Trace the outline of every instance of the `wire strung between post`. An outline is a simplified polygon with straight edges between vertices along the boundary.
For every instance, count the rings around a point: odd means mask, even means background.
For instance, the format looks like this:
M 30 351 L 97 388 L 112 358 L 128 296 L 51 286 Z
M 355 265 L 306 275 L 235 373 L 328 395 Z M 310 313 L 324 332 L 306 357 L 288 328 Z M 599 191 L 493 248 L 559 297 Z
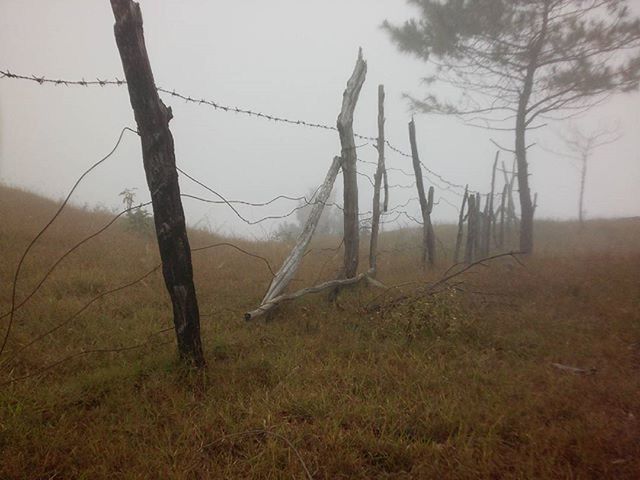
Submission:
M 209 99 L 193 97 L 168 88 L 157 87 L 157 92 L 191 103 L 208 106 L 220 111 L 239 114 L 248 116 L 296 126 L 302 126 L 330 131 L 337 131 L 337 126 L 297 119 L 293 119 L 245 108 L 225 105 Z M 55 79 L 43 76 L 17 74 L 5 69 L 0 71 L 0 79 L 4 78 L 31 81 L 41 85 L 48 84 L 56 86 L 82 86 L 86 87 L 97 86 L 121 86 L 126 85 L 126 81 L 117 78 L 108 80 L 97 78 L 93 80 L 75 80 Z M 441 175 L 427 167 L 421 162 L 423 169 L 453 189 L 464 190 L 465 186 L 448 180 Z M 385 144 L 389 149 L 406 158 L 410 158 L 412 156 L 385 140 Z M 377 142 L 377 137 L 370 136 L 354 133 L 355 138 L 372 142 Z M 472 190 L 471 193 L 480 193 Z
M 0 346 L 0 357 L 2 354 L 8 341 L 13 323 L 16 307 L 17 284 L 23 264 L 28 254 L 35 244 L 54 222 L 59 216 L 68 203 L 72 195 L 85 177 L 92 171 L 112 156 L 118 148 L 127 130 L 138 135 L 137 131 L 128 127 L 124 127 L 121 131 L 115 144 L 110 152 L 83 172 L 81 176 L 77 179 L 61 205 L 49 221 L 38 233 L 31 241 L 21 256 L 15 271 L 12 288 L 11 299 L 11 309 L 9 313 L 9 320 L 4 337 Z

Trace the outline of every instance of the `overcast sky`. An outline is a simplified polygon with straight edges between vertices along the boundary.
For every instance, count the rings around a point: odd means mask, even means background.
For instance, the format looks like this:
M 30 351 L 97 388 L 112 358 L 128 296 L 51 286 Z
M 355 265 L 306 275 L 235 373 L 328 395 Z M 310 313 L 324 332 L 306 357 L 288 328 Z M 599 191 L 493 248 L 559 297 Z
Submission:
M 295 119 L 335 125 L 345 84 L 353 69 L 359 45 L 368 63 L 368 74 L 355 115 L 355 131 L 367 135 L 376 136 L 377 85 L 383 83 L 387 92 L 387 138 L 394 144 L 408 152 L 407 123 L 411 117 L 401 92 L 423 93 L 419 79 L 428 72 L 421 62 L 398 53 L 379 26 L 384 19 L 399 22 L 414 13 L 402 0 L 326 0 L 319 2 L 299 0 L 142 0 L 147 45 L 157 85 L 196 97 Z M 125 87 L 58 87 L 0 78 L 0 177 L 3 182 L 56 198 L 62 197 L 81 172 L 112 149 L 123 126 L 136 127 Z M 175 113 L 171 123 L 178 165 L 228 198 L 262 202 L 280 194 L 299 196 L 320 184 L 334 155 L 339 153 L 338 133 L 273 123 L 162 97 Z M 63 79 L 123 78 L 122 69 L 113 35 L 113 17 L 108 0 L 0 0 L 0 68 L 17 73 L 44 75 Z M 598 150 L 592 159 L 585 198 L 588 217 L 640 216 L 637 193 L 640 182 L 640 95 L 636 93 L 614 98 L 575 122 L 585 129 L 620 124 L 621 140 Z M 487 191 L 495 149 L 489 138 L 511 146 L 511 136 L 464 126 L 455 119 L 423 115 L 416 117 L 420 155 L 425 164 L 454 183 L 469 184 L 472 189 Z M 118 206 L 123 188 L 138 188 L 138 201 L 148 200 L 138 138 L 128 134 L 115 155 L 88 178 L 74 197 L 75 204 Z M 532 190 L 539 193 L 538 217 L 573 218 L 577 215 L 578 174 L 574 164 L 535 147 L 530 152 Z M 221 232 L 262 237 L 275 227 L 274 221 L 251 227 L 243 225 L 225 206 L 207 206 L 185 198 L 185 207 L 190 224 L 206 224 Z M 286 212 L 296 205 L 282 201 L 269 208 L 240 210 L 249 219 Z M 561 148 L 554 131 L 563 126 L 555 124 L 529 138 L 556 150 Z M 453 221 L 457 211 L 443 200 L 434 211 L 435 221 Z M 414 189 L 394 188 L 390 206 L 401 204 L 416 195 Z M 371 186 L 360 176 L 361 210 L 371 210 Z M 388 151 L 387 165 L 411 171 L 410 160 Z M 180 180 L 183 193 L 212 196 L 184 178 Z M 436 186 L 436 196 L 458 205 L 459 197 Z M 376 160 L 374 147 L 366 145 L 359 149 L 360 159 Z M 390 171 L 390 184 L 411 185 L 411 179 Z M 406 208 L 410 213 L 419 214 L 416 201 Z M 359 163 L 359 169 L 372 174 L 374 167 Z

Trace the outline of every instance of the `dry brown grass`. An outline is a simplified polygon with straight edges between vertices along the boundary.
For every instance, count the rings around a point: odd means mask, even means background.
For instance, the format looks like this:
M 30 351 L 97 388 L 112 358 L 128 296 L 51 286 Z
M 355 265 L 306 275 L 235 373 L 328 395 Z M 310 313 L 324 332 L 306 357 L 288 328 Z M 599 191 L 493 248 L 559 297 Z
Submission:
M 176 364 L 172 331 L 149 336 L 171 326 L 168 302 L 158 273 L 127 290 L 105 297 L 63 328 L 18 354 L 31 339 L 61 322 L 97 294 L 143 274 L 159 262 L 152 239 L 126 229 L 121 222 L 70 256 L 19 313 L 0 371 L 0 382 L 29 374 L 84 349 L 106 349 L 148 342 L 144 347 L 119 353 L 94 353 L 75 357 L 40 375 L 0 387 L 0 478 L 304 478 L 305 471 L 296 451 L 314 478 L 640 478 L 640 220 L 590 221 L 584 230 L 571 223 L 541 222 L 538 227 L 538 252 L 522 267 L 507 259 L 464 276 L 464 292 L 448 290 L 369 313 L 362 308 L 380 293 L 363 287 L 345 291 L 334 306 L 322 294 L 286 305 L 268 322 L 244 323 L 242 313 L 257 304 L 271 276 L 262 262 L 224 246 L 193 254 L 203 320 L 203 338 L 208 367 L 202 375 L 185 372 Z M 22 249 L 55 208 L 53 203 L 30 194 L 0 188 L 0 310 L 8 310 L 13 271 Z M 33 252 L 18 285 L 19 299 L 26 294 L 56 257 L 84 236 L 110 220 L 106 213 L 69 209 Z M 380 279 L 390 285 L 411 280 L 422 282 L 438 278 L 440 271 L 423 275 L 417 267 L 416 231 L 389 233 L 381 238 Z M 306 259 L 295 285 L 312 284 L 323 266 L 322 279 L 331 277 L 340 260 L 330 249 L 339 243 L 334 239 L 319 239 Z M 275 268 L 288 252 L 288 245 L 236 241 L 239 246 L 267 257 Z M 552 362 L 597 369 L 595 375 L 575 375 L 551 368 Z M 221 241 L 204 232 L 191 232 L 193 248 Z M 453 229 L 444 225 L 437 232 L 449 249 Z

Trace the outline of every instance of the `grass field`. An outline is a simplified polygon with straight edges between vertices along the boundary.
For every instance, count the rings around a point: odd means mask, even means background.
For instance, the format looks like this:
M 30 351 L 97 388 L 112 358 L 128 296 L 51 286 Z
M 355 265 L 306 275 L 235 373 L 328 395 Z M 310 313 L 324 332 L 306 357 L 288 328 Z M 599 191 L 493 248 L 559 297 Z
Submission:
M 177 364 L 169 303 L 158 271 L 131 287 L 103 297 L 76 315 L 94 296 L 144 275 L 159 263 L 152 235 L 128 230 L 124 219 L 67 257 L 16 316 L 7 348 L 0 358 L 0 479 L 284 478 L 355 479 L 387 478 L 640 479 L 640 219 L 589 221 L 584 228 L 569 222 L 538 222 L 536 254 L 519 262 L 505 257 L 457 278 L 458 288 L 447 288 L 434 295 L 422 295 L 415 286 L 437 280 L 450 263 L 444 258 L 436 270 L 423 274 L 418 267 L 418 231 L 393 232 L 382 235 L 379 279 L 388 285 L 409 284 L 385 293 L 364 285 L 344 291 L 333 305 L 323 293 L 284 305 L 268 321 L 244 322 L 243 313 L 257 305 L 271 277 L 265 263 L 224 245 L 193 253 L 207 367 L 203 373 L 186 372 Z M 0 187 L 0 313 L 9 310 L 13 272 L 24 247 L 55 210 L 57 204 L 24 192 Z M 57 258 L 74 244 L 109 221 L 109 214 L 69 208 L 35 247 L 18 282 L 18 302 L 27 295 Z M 333 276 L 339 263 L 338 239 L 318 239 L 293 285 L 298 288 Z M 267 258 L 275 271 L 291 245 L 232 240 L 236 245 Z M 190 233 L 192 248 L 228 241 L 199 230 Z M 451 248 L 454 228 L 440 225 L 441 255 Z M 552 362 L 586 369 L 589 374 L 577 374 L 552 367 Z M 51 334 L 30 345 L 32 340 L 52 329 Z M 7 317 L 0 321 L 4 333 Z

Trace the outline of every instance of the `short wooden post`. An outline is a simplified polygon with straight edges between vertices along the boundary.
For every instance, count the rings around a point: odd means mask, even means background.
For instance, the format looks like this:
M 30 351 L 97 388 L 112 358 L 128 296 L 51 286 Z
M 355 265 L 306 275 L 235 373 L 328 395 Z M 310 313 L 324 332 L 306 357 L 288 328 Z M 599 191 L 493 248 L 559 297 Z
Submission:
M 480 217 L 481 221 L 480 232 L 482 233 L 480 242 L 481 244 L 480 251 L 480 255 L 483 257 L 488 257 L 490 249 L 490 242 L 491 224 L 490 197 L 488 193 L 485 200 L 484 210 Z
M 476 217 L 477 208 L 476 207 L 476 195 L 470 194 L 468 198 L 467 232 L 467 237 L 465 253 L 465 263 L 469 264 L 473 262 L 475 259 L 476 231 L 477 224 Z
M 481 195 L 478 191 L 475 195 L 475 210 L 474 219 L 475 223 L 474 228 L 474 260 L 481 255 L 481 243 L 482 237 L 481 232 L 482 224 L 481 199 Z
M 505 233 L 505 220 L 506 200 L 508 193 L 509 186 L 508 183 L 505 183 L 501 196 L 500 217 L 500 223 L 498 239 L 498 249 L 504 249 Z
M 201 342 L 198 304 L 194 285 L 190 250 L 176 169 L 173 138 L 169 126 L 172 115 L 171 109 L 166 107 L 158 96 L 144 40 L 142 15 L 139 4 L 130 0 L 110 0 L 115 19 L 114 32 L 141 141 L 144 167 L 153 205 L 154 219 L 165 284 L 172 302 L 174 324 L 180 357 L 197 367 L 201 367 L 205 364 Z
M 491 188 L 489 196 L 489 201 L 487 205 L 489 214 L 488 225 L 485 235 L 485 256 L 489 255 L 491 248 L 491 241 L 492 235 L 495 239 L 496 218 L 494 207 L 495 184 L 497 167 L 500 154 L 499 149 L 496 153 L 492 171 Z

